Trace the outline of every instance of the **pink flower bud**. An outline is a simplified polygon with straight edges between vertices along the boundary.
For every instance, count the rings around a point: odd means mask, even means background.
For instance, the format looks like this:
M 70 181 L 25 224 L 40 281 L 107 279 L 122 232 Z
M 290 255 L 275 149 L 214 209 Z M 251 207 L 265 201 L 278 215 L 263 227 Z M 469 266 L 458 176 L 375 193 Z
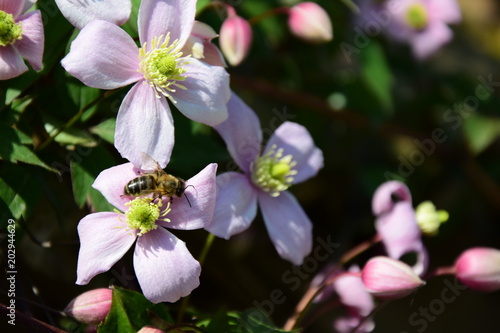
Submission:
M 379 256 L 371 259 L 367 262 L 361 273 L 362 280 L 368 292 L 377 297 L 384 298 L 400 298 L 406 296 L 425 284 L 413 270 L 406 264 L 400 261 L 387 257 Z
M 331 21 L 328 15 L 324 9 L 315 3 L 311 2 L 305 2 L 297 4 L 290 9 L 288 22 L 291 32 L 298 37 L 306 41 L 313 43 L 329 42 L 333 37 L 333 33 Z
M 480 291 L 489 292 L 500 290 L 500 250 L 491 248 L 479 247 L 475 247 L 467 250 L 460 255 L 455 264 L 456 275 L 459 281 L 472 289 Z
M 137 333 L 163 333 L 165 332 L 157 328 L 150 326 L 145 326 L 141 328 Z
M 85 292 L 72 300 L 66 308 L 64 312 L 78 320 L 80 322 L 88 324 L 99 324 L 105 319 L 110 309 L 112 300 L 112 290 L 107 288 L 101 288 Z
M 220 31 L 219 43 L 222 51 L 229 63 L 234 66 L 240 64 L 247 55 L 249 51 L 252 40 L 252 32 L 250 24 L 244 19 L 236 14 L 233 8 L 229 7 L 228 12 L 229 15 L 222 25 Z

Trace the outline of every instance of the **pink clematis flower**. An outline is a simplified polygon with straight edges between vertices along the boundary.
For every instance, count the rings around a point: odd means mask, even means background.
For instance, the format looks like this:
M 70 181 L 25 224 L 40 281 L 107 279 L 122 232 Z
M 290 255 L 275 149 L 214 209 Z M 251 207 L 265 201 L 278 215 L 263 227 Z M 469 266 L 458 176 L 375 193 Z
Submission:
M 27 71 L 28 69 L 22 58 L 25 58 L 33 68 L 38 71 L 42 69 L 42 62 L 44 47 L 44 33 L 41 13 L 38 9 L 25 14 L 29 8 L 33 6 L 36 0 L 5 0 L 0 2 L 0 80 L 7 80 L 18 76 Z
M 399 181 L 389 181 L 379 186 L 374 194 L 372 202 L 372 207 L 373 213 L 377 216 L 376 225 L 377 232 L 381 237 L 390 258 L 399 259 L 405 254 L 413 252 L 417 253 L 417 262 L 413 267 L 416 274 L 421 275 L 425 273 L 428 265 L 428 254 L 421 240 L 421 231 L 416 221 L 415 212 L 412 206 L 411 195 L 407 186 Z
M 215 205 L 214 193 L 216 189 L 216 164 L 210 164 L 186 182 L 189 186 L 184 193 L 189 197 L 190 206 L 185 198 L 175 198 L 170 205 L 169 197 L 155 203 L 151 197 L 140 197 L 133 200 L 123 195 L 124 186 L 132 179 L 138 176 L 138 171 L 130 162 L 102 171 L 94 182 L 93 187 L 100 191 L 109 202 L 121 211 L 92 213 L 81 220 L 78 226 L 78 232 L 81 244 L 78 259 L 76 284 L 82 285 L 87 284 L 95 275 L 109 270 L 129 249 L 135 242 L 134 257 L 134 269 L 139 283 L 146 298 L 153 302 L 174 302 L 187 295 L 199 285 L 200 265 L 192 256 L 184 243 L 166 229 L 190 230 L 202 228 L 208 224 L 212 218 Z
M 461 18 L 460 8 L 456 0 L 388 0 L 382 6 L 382 10 L 387 11 L 391 13 L 391 19 L 387 27 L 387 33 L 392 37 L 397 40 L 409 43 L 412 48 L 413 52 L 418 59 L 423 59 L 428 57 L 434 53 L 442 46 L 447 43 L 452 39 L 453 33 L 447 24 L 460 22 Z
M 193 57 L 213 66 L 218 66 L 227 67 L 223 56 L 218 47 L 212 43 L 212 39 L 218 36 L 216 32 L 209 25 L 195 20 L 190 36 L 182 49 L 183 54 L 191 54 Z
M 124 24 L 129 19 L 132 4 L 130 0 L 117 0 L 95 1 L 85 1 L 63 0 L 55 0 L 56 3 L 61 12 L 64 16 L 72 25 L 81 30 L 85 25 L 94 20 L 104 20 L 119 25 Z
M 315 145 L 308 131 L 301 125 L 287 121 L 277 128 L 261 154 L 262 133 L 257 115 L 242 101 L 234 93 L 228 103 L 229 116 L 227 120 L 215 127 L 225 142 L 229 152 L 244 174 L 233 172 L 223 173 L 217 177 L 217 199 L 213 222 L 205 229 L 219 237 L 227 238 L 248 228 L 256 215 L 258 202 L 260 206 L 267 229 L 276 249 L 281 257 L 290 261 L 296 265 L 300 265 L 304 257 L 310 253 L 312 245 L 312 224 L 293 195 L 286 190 L 292 185 L 303 181 L 315 175 L 323 165 L 323 154 Z
M 196 0 L 143 0 L 139 9 L 138 22 L 140 49 L 126 32 L 112 23 L 100 20 L 91 22 L 85 26 L 72 44 L 70 52 L 62 61 L 63 67 L 71 74 L 89 86 L 101 89 L 114 89 L 135 83 L 124 99 L 118 112 L 115 136 L 115 145 L 120 154 L 136 166 L 141 167 L 141 152 L 145 152 L 159 162 L 161 167 L 165 166 L 170 157 L 174 142 L 174 127 L 168 100 L 175 104 L 179 111 L 192 120 L 213 126 L 227 119 L 227 109 L 226 104 L 230 95 L 228 74 L 223 67 L 211 66 L 189 55 L 185 55 L 180 51 L 188 40 L 193 28 L 196 6 Z

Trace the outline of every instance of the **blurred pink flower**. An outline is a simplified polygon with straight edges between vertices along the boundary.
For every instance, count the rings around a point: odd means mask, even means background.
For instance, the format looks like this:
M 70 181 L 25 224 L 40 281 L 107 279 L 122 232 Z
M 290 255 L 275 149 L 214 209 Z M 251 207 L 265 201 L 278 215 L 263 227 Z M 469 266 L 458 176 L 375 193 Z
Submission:
M 228 238 L 248 228 L 256 215 L 258 201 L 269 234 L 280 256 L 296 265 L 300 265 L 304 257 L 310 253 L 312 245 L 312 224 L 293 195 L 287 189 L 292 185 L 314 176 L 323 167 L 323 154 L 315 145 L 308 131 L 301 125 L 287 121 L 277 128 L 261 153 L 262 133 L 258 119 L 253 111 L 233 93 L 228 105 L 229 115 L 227 120 L 215 127 L 224 140 L 231 155 L 244 174 L 236 172 L 227 172 L 217 176 L 217 198 L 213 222 L 205 229 L 219 237 Z
M 64 312 L 78 320 L 80 322 L 88 324 L 98 324 L 104 321 L 110 310 L 112 301 L 112 290 L 108 288 L 100 288 L 98 289 L 94 289 L 83 293 L 75 298 L 69 303 Z
M 398 260 L 392 259 L 388 257 L 379 256 L 370 259 L 365 265 L 361 273 L 361 277 L 364 285 L 369 292 L 376 297 L 388 299 L 400 298 L 408 295 L 425 284 L 411 268 L 406 264 Z
M 36 10 L 26 13 L 29 8 L 33 6 L 36 0 L 5 0 L 0 2 L 0 80 L 6 80 L 16 77 L 29 70 L 22 58 L 27 60 L 34 70 L 41 70 L 44 47 L 44 32 L 42 18 L 40 10 Z
M 146 298 L 153 302 L 174 302 L 187 295 L 199 285 L 200 265 L 189 252 L 184 242 L 165 229 L 190 230 L 202 228 L 212 220 L 215 204 L 214 194 L 216 189 L 215 177 L 217 165 L 212 163 L 185 183 L 191 186 L 184 191 L 189 198 L 191 207 L 186 200 L 176 199 L 170 204 L 168 198 L 164 199 L 162 204 L 151 202 L 151 198 L 143 197 L 130 201 L 129 197 L 123 196 L 123 188 L 129 181 L 138 176 L 138 170 L 130 162 L 102 171 L 94 182 L 93 187 L 100 191 L 111 204 L 121 211 L 92 213 L 81 220 L 78 227 L 81 246 L 79 251 L 76 283 L 81 285 L 86 284 L 96 275 L 108 270 L 136 243 L 134 253 L 134 269 L 139 283 Z
M 330 41 L 333 39 L 333 30 L 330 18 L 325 10 L 317 4 L 313 2 L 302 2 L 290 8 L 289 13 L 288 24 L 291 31 L 294 35 L 310 43 L 322 43 Z
M 461 15 L 460 8 L 456 0 L 388 0 L 381 5 L 382 10 L 387 11 L 392 14 L 391 19 L 387 27 L 388 34 L 395 39 L 400 41 L 409 43 L 412 48 L 413 52 L 418 59 L 423 59 L 428 57 L 434 53 L 441 47 L 452 39 L 453 33 L 448 24 L 453 23 L 457 23 L 461 21 Z
M 115 146 L 120 153 L 137 167 L 141 167 L 141 152 L 151 155 L 163 168 L 169 160 L 174 143 L 174 133 L 173 120 L 167 99 L 177 106 L 180 112 L 192 120 L 213 126 L 227 119 L 227 109 L 226 104 L 230 95 L 228 74 L 223 67 L 211 66 L 189 55 L 184 55 L 180 52 L 191 34 L 193 28 L 196 6 L 196 0 L 143 0 L 139 8 L 138 21 L 140 48 L 124 30 L 109 22 L 99 20 L 88 23 L 72 43 L 70 52 L 62 61 L 63 67 L 86 85 L 101 89 L 114 89 L 135 83 L 123 100 L 118 112 L 115 136 Z
M 221 49 L 229 63 L 234 66 L 240 64 L 247 55 L 249 51 L 252 41 L 252 30 L 248 21 L 237 15 L 233 7 L 227 6 L 228 17 L 226 19 L 223 23 L 220 30 L 220 36 L 219 40 Z
M 375 224 L 378 233 L 381 237 L 384 245 L 389 256 L 394 259 L 399 259 L 405 254 L 412 252 L 417 253 L 417 262 L 412 269 L 419 275 L 425 274 L 428 264 L 428 254 L 421 240 L 421 231 L 416 221 L 415 212 L 412 206 L 411 195 L 407 186 L 399 181 L 388 181 L 379 186 L 374 194 L 372 201 L 372 210 L 377 219 Z
M 369 315 L 374 309 L 374 302 L 372 297 L 365 288 L 361 276 L 359 268 L 354 266 L 349 269 L 349 272 L 342 273 L 338 276 L 333 284 L 334 291 L 339 295 L 340 301 L 347 308 L 349 316 L 336 319 L 334 326 L 337 331 L 341 333 L 371 332 L 374 328 L 376 323 L 371 319 L 367 320 L 359 329 L 354 332 L 353 329 L 357 327 L 365 317 Z
M 480 291 L 489 292 L 500 290 L 500 250 L 491 248 L 479 247 L 466 250 L 460 255 L 455 264 L 455 272 L 457 277 L 460 282 L 472 289 Z
M 94 20 L 104 20 L 119 25 L 124 24 L 129 18 L 131 11 L 131 0 L 117 0 L 95 1 L 85 1 L 63 0 L 55 0 L 56 3 L 61 12 L 64 16 L 72 25 L 81 30 L 85 25 Z

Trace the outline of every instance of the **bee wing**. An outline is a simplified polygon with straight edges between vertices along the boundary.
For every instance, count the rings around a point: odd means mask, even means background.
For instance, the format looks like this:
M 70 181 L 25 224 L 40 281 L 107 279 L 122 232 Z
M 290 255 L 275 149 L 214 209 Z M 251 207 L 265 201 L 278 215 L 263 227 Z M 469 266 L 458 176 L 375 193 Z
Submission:
M 142 168 L 142 169 L 147 171 L 151 171 L 159 169 L 161 170 L 161 168 L 158 162 L 153 159 L 150 155 L 144 152 L 141 152 Z

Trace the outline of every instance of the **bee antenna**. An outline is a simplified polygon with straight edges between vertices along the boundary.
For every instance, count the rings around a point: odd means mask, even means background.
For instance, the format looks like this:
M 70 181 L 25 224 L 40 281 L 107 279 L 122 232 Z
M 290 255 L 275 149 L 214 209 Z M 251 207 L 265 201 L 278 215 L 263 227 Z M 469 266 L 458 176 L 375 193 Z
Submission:
M 186 194 L 185 192 L 184 195 L 186 198 L 190 207 L 192 207 L 192 206 L 187 195 Z M 188 188 L 189 187 L 191 187 L 196 188 L 192 185 L 187 185 L 184 189 L 184 190 Z
M 192 206 L 187 195 L 184 193 L 184 197 L 185 196 L 190 207 L 192 207 Z

